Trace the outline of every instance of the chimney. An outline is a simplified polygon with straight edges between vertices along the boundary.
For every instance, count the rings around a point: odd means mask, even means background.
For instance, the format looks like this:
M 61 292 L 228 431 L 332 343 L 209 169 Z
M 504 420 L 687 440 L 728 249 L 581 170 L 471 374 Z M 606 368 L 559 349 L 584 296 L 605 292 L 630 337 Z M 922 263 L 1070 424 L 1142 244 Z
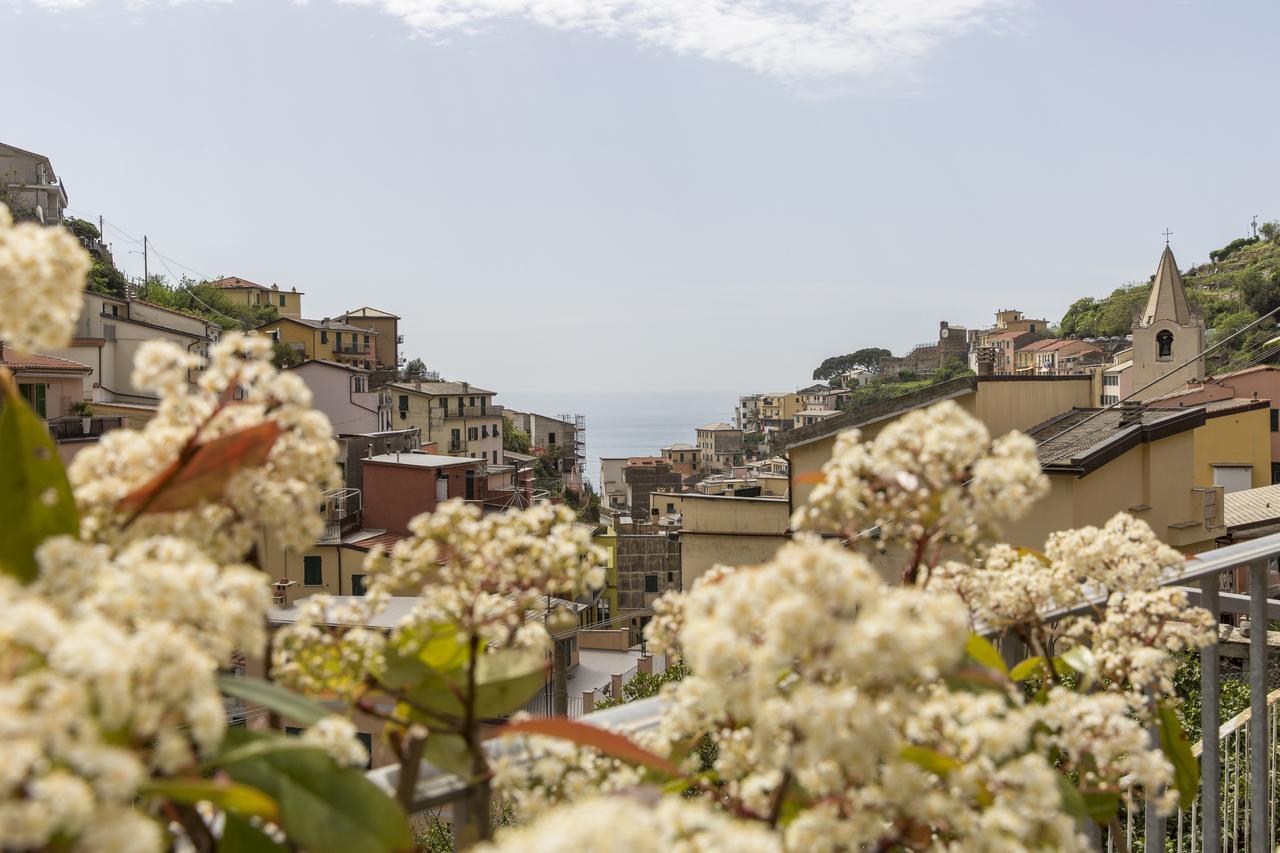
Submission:
M 1121 404 L 1119 426 L 1123 428 L 1130 427 L 1141 424 L 1144 408 L 1142 403 L 1137 401 L 1127 401 Z
M 330 318 L 329 317 L 326 317 L 322 318 L 321 324 L 325 326 L 328 326 L 330 322 Z

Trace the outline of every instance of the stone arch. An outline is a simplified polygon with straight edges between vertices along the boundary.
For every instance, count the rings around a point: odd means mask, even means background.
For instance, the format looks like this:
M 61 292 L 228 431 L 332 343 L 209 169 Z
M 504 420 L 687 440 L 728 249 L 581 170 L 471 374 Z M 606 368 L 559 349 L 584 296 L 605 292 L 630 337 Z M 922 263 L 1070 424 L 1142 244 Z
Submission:
M 1162 359 L 1169 359 L 1173 357 L 1173 345 L 1174 337 L 1171 331 L 1166 329 L 1158 332 L 1155 337 L 1157 348 L 1157 358 Z

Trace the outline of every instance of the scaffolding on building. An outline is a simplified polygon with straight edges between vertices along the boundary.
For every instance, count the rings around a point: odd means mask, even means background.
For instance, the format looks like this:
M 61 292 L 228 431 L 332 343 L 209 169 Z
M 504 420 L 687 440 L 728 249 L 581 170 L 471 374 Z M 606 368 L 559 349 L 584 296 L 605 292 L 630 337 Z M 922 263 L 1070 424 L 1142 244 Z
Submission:
M 585 479 L 584 474 L 586 462 L 586 419 L 584 414 L 560 414 L 558 419 L 573 426 L 572 454 L 574 459 L 573 479 L 580 490 Z

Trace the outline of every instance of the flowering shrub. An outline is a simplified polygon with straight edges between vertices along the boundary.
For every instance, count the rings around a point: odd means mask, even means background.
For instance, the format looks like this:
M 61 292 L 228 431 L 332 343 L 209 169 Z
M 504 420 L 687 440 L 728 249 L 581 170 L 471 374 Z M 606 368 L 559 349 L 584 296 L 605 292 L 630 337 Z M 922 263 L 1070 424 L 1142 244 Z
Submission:
M 268 340 L 231 333 L 204 359 L 162 342 L 141 349 L 134 379 L 162 398 L 156 417 L 143 429 L 111 432 L 63 471 L 47 433 L 0 367 L 0 495 L 8 524 L 0 548 L 0 845 L 7 849 L 258 849 L 281 839 L 302 850 L 397 850 L 412 843 L 405 818 L 423 759 L 464 779 L 468 798 L 456 840 L 499 850 L 594 848 L 615 837 L 640 850 L 1051 850 L 1084 848 L 1083 821 L 1113 821 L 1126 783 L 1166 812 L 1195 793 L 1196 769 L 1173 706 L 1174 655 L 1213 641 L 1212 620 L 1160 582 L 1181 560 L 1141 522 L 1119 515 L 1104 526 L 1054 534 L 1040 553 L 999 544 L 1000 529 L 1048 489 L 1029 439 L 1016 433 L 992 440 L 983 426 L 950 402 L 900 418 L 867 443 L 855 431 L 842 435 L 809 504 L 792 519 L 799 534 L 763 566 L 716 567 L 686 592 L 661 599 L 648 630 L 653 646 L 684 657 L 689 674 L 662 687 L 664 713 L 658 729 L 634 738 L 578 722 L 520 718 L 505 724 L 505 755 L 495 760 L 484 738 L 546 684 L 551 633 L 574 618 L 561 604 L 602 584 L 602 555 L 567 510 L 546 506 L 489 516 L 458 503 L 412 521 L 410 538 L 367 559 L 368 596 L 350 607 L 314 596 L 266 654 L 267 579 L 255 565 L 254 531 L 267 526 L 298 547 L 315 540 L 321 489 L 338 481 L 331 429 L 300 382 L 271 368 Z M 87 259 L 58 229 L 13 228 L 0 207 L 0 298 L 0 339 L 27 348 L 65 341 L 74 322 Z M 368 757 L 348 714 L 378 716 L 402 765 L 394 801 L 358 772 Z M 225 725 L 223 696 L 250 699 L 307 728 L 301 738 Z M 366 629 L 394 593 L 419 596 L 417 608 L 389 631 Z M 490 799 L 496 783 L 526 824 L 492 837 Z M 218 674 L 244 655 L 269 657 L 275 683 Z M 1028 651 L 1012 669 L 984 634 L 996 633 Z M 1084 612 L 1051 624 L 1042 619 L 1054 607 Z

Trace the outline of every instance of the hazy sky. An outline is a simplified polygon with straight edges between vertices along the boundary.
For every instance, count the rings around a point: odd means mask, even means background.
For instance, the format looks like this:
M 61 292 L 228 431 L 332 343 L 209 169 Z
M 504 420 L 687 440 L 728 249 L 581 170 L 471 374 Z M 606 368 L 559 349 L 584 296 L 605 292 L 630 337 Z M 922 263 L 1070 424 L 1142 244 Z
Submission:
M 107 234 L 129 274 L 142 269 L 123 233 L 148 236 L 166 256 L 205 275 L 234 275 L 306 291 L 305 313 L 318 318 L 366 303 L 404 316 L 405 350 L 445 374 L 504 392 L 699 391 L 721 394 L 797 387 L 822 357 L 874 344 L 898 351 L 936 336 L 937 320 L 984 325 L 1001 306 L 1057 319 L 1073 297 L 1102 294 L 1154 270 L 1167 225 L 1182 267 L 1244 232 L 1251 215 L 1280 219 L 1275 95 L 1280 7 L 1271 2 L 994 2 L 987 0 L 318 0 L 160 1 L 0 0 L 0 29 L 9 81 L 0 100 L 0 140 L 47 154 L 67 183 L 73 211 L 117 226 Z

